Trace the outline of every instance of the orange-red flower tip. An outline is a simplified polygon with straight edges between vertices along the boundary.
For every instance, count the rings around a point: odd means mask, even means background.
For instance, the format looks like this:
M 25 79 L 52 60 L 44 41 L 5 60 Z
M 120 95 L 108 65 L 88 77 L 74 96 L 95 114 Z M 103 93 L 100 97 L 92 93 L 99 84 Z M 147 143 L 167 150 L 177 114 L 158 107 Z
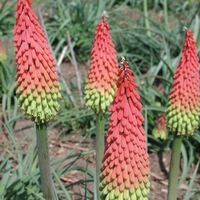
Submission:
M 122 62 L 123 66 L 119 70 L 119 78 L 117 84 L 117 90 L 115 94 L 113 102 L 110 108 L 111 116 L 110 118 L 103 161 L 101 169 L 100 184 L 101 198 L 109 200 L 114 199 L 114 200 L 127 199 L 146 199 L 149 192 L 150 185 L 149 178 L 149 165 L 145 133 L 142 124 L 144 120 L 141 114 L 141 108 L 140 97 L 137 91 L 137 85 L 133 76 L 133 71 L 130 69 L 127 61 L 123 58 Z
M 47 122 L 56 116 L 57 112 L 59 108 L 58 99 L 61 98 L 60 90 L 60 86 L 57 80 L 58 78 L 56 72 L 54 59 L 51 52 L 48 44 L 47 39 L 41 26 L 38 22 L 37 17 L 32 10 L 31 5 L 31 0 L 18 0 L 16 8 L 16 23 L 14 29 L 14 43 L 16 55 L 17 73 L 16 77 L 17 87 L 17 91 L 18 103 L 24 113 L 28 115 L 31 119 L 37 123 L 43 123 Z
M 115 48 L 110 35 L 109 30 L 110 29 L 105 14 L 103 14 L 101 21 L 97 24 L 91 55 L 91 59 L 90 66 L 86 83 L 85 92 L 85 102 L 86 106 L 91 108 L 97 113 L 101 112 L 105 112 L 113 101 L 113 97 L 116 89 L 117 75 L 118 71 L 118 67 Z
M 196 44 L 193 35 L 192 31 L 185 29 L 185 41 L 183 47 L 182 54 L 180 59 L 179 64 L 174 74 L 174 80 L 170 94 L 169 101 L 166 113 L 167 123 L 168 128 L 169 127 L 170 131 L 178 135 L 185 136 L 189 136 L 194 134 L 194 130 L 198 128 L 200 108 L 200 90 L 199 67 L 199 61 L 196 48 Z

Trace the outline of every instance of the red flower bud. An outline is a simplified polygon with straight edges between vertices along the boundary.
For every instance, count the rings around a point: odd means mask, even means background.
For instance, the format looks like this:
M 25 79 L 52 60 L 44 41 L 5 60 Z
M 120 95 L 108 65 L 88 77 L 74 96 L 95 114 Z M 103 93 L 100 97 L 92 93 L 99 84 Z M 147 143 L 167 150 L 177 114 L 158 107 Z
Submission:
M 200 90 L 199 67 L 199 62 L 197 54 L 196 45 L 193 35 L 191 31 L 186 29 L 185 42 L 183 48 L 182 53 L 179 64 L 174 74 L 174 80 L 170 94 L 169 98 L 169 102 L 166 113 L 167 124 L 171 132 L 175 133 L 178 135 L 189 136 L 193 134 L 194 130 L 198 128 L 200 107 Z
M 86 106 L 90 107 L 96 112 L 105 112 L 113 101 L 113 97 L 116 89 L 117 75 L 118 71 L 117 70 L 117 65 L 118 67 L 115 48 L 110 36 L 109 29 L 110 29 L 108 24 L 104 12 L 102 19 L 97 26 L 91 54 L 91 61 L 86 85 L 85 90 L 85 98 Z
M 37 17 L 32 10 L 31 5 L 31 0 L 18 0 L 16 11 L 16 23 L 14 29 L 14 42 L 16 55 L 17 73 L 16 77 L 17 87 L 17 91 L 18 103 L 22 110 L 33 120 L 38 123 L 42 123 L 47 122 L 56 116 L 59 106 L 57 100 L 61 97 L 60 92 L 60 86 L 57 80 L 58 78 L 55 67 L 55 62 L 51 52 L 48 44 L 47 39 L 41 26 L 38 22 L 38 18 Z
M 123 67 L 119 68 L 119 78 L 117 84 L 117 90 L 115 94 L 113 102 L 110 108 L 111 115 L 109 125 L 106 141 L 105 154 L 104 152 L 103 163 L 101 169 L 100 183 L 101 197 L 108 200 L 115 199 L 147 199 L 147 195 L 149 192 L 150 183 L 149 182 L 149 165 L 145 133 L 142 124 L 144 120 L 141 114 L 141 110 L 142 106 L 140 102 L 140 97 L 137 91 L 137 85 L 133 76 L 133 71 L 128 67 L 128 62 L 123 59 Z

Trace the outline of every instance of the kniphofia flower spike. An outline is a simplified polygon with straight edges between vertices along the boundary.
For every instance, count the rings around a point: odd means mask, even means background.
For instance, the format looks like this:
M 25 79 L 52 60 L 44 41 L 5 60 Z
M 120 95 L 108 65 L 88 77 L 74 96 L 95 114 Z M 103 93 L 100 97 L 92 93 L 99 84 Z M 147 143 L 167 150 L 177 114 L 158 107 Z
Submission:
M 160 114 L 157 119 L 156 122 L 155 126 L 152 132 L 152 133 L 155 138 L 159 138 L 163 140 L 165 140 L 167 137 L 167 129 L 166 118 L 165 114 Z
M 37 123 L 43 123 L 48 121 L 55 117 L 59 108 L 59 105 L 57 101 L 61 97 L 60 92 L 60 86 L 57 80 L 58 78 L 55 67 L 55 62 L 51 52 L 44 32 L 42 26 L 38 23 L 38 19 L 31 8 L 32 4 L 31 0 L 18 0 L 16 11 L 16 23 L 14 29 L 14 42 L 16 55 L 17 73 L 16 77 L 17 87 L 17 91 L 18 103 L 24 113 L 28 115 L 31 119 Z
M 199 121 L 200 103 L 200 91 L 199 66 L 199 62 L 196 48 L 196 44 L 194 39 L 193 34 L 189 29 L 185 29 L 185 40 L 179 64 L 174 74 L 174 80 L 170 94 L 169 98 L 169 102 L 166 113 L 167 120 L 167 124 L 171 132 L 178 134 L 176 135 L 188 136 L 193 135 L 194 131 L 198 126 Z
M 119 78 L 117 84 L 117 90 L 115 94 L 113 102 L 110 108 L 111 115 L 109 124 L 103 161 L 101 171 L 100 182 L 101 198 L 108 200 L 142 200 L 147 199 L 147 195 L 149 191 L 150 184 L 149 179 L 149 165 L 145 133 L 142 124 L 144 120 L 141 114 L 141 108 L 140 97 L 137 91 L 137 85 L 133 76 L 133 71 L 129 67 L 128 63 L 123 57 L 122 61 L 123 65 L 119 70 Z
M 106 19 L 106 14 L 104 11 L 101 21 L 97 24 L 91 55 L 91 61 L 86 85 L 85 90 L 85 98 L 86 106 L 90 107 L 97 113 L 101 112 L 105 112 L 113 101 L 113 97 L 116 89 L 117 75 L 118 71 L 117 69 L 118 63 L 117 65 L 116 51 L 109 32 L 110 27 L 109 26 Z

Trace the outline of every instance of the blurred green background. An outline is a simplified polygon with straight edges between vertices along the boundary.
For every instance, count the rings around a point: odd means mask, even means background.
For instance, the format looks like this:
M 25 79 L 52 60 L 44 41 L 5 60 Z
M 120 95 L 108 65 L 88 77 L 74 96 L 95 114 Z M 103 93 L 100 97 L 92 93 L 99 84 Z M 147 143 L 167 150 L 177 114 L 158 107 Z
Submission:
M 183 26 L 193 31 L 197 44 L 197 50 L 200 55 L 200 2 L 196 0 L 121 0 L 51 0 L 39 1 L 33 1 L 33 8 L 46 32 L 50 44 L 55 57 L 62 87 L 63 98 L 60 103 L 61 108 L 56 120 L 49 124 L 49 129 L 54 130 L 52 138 L 50 136 L 50 145 L 55 145 L 60 149 L 68 141 L 75 141 L 76 145 L 69 148 L 63 156 L 52 156 L 53 177 L 56 183 L 56 190 L 59 199 L 93 199 L 92 185 L 94 178 L 92 169 L 94 158 L 95 117 L 93 112 L 83 105 L 84 87 L 89 66 L 90 54 L 96 25 L 101 18 L 102 13 L 105 9 L 108 14 L 108 22 L 111 28 L 110 32 L 117 51 L 118 61 L 122 55 L 128 60 L 136 78 L 139 87 L 145 120 L 144 126 L 148 139 L 148 148 L 150 155 L 165 152 L 169 153 L 172 137 L 167 135 L 165 140 L 157 139 L 152 133 L 155 127 L 158 116 L 165 111 L 168 100 L 168 96 L 173 78 L 173 73 L 178 64 L 184 39 Z M 34 130 L 31 123 L 25 118 L 17 107 L 17 101 L 15 95 L 15 76 L 16 70 L 14 50 L 12 40 L 12 34 L 15 21 L 15 0 L 0 0 L 0 115 L 1 119 L 0 136 L 0 189 L 0 199 L 42 199 L 39 183 L 39 173 L 35 148 Z M 186 199 L 198 199 L 199 176 L 198 161 L 200 157 L 200 134 L 198 129 L 190 139 L 184 139 L 181 151 L 182 155 L 181 165 L 182 173 L 180 177 L 180 185 L 185 182 L 187 189 L 182 196 Z M 84 176 L 69 182 L 71 175 L 75 171 L 83 172 Z M 79 185 L 81 196 L 74 196 L 76 185 Z M 83 150 L 76 151 L 77 146 Z M 80 161 L 85 160 L 84 166 Z M 62 176 L 67 176 L 66 181 Z M 77 87 L 81 83 L 81 89 Z M 187 177 L 190 172 L 190 178 Z

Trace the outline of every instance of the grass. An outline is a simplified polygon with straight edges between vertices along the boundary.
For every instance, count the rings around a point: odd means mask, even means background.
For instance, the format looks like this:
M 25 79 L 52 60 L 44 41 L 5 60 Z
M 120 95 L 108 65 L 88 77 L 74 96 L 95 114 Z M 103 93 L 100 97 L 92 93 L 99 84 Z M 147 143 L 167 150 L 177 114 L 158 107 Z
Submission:
M 182 29 L 185 26 L 193 31 L 194 35 L 197 40 L 198 54 L 200 51 L 200 23 L 199 8 L 200 6 L 198 1 L 174 1 L 167 5 L 158 1 L 147 1 L 148 17 L 149 26 L 148 30 L 152 34 L 147 34 L 143 9 L 143 1 L 128 0 L 124 1 L 114 0 L 110 1 L 96 0 L 88 0 L 87 2 L 79 0 L 60 0 L 56 1 L 50 0 L 46 0 L 41 7 L 34 3 L 34 7 L 40 17 L 40 20 L 43 24 L 56 59 L 58 60 L 65 46 L 66 50 L 60 66 L 62 71 L 63 63 L 73 61 L 67 39 L 67 32 L 69 32 L 74 53 L 78 63 L 82 63 L 89 66 L 89 59 L 95 27 L 100 17 L 103 10 L 107 10 L 109 16 L 108 20 L 111 28 L 111 33 L 118 52 L 118 57 L 125 56 L 134 70 L 135 76 L 138 84 L 143 106 L 143 115 L 145 119 L 144 127 L 148 137 L 148 150 L 155 153 L 165 151 L 170 149 L 172 138 L 169 136 L 166 141 L 162 141 L 153 137 L 152 132 L 157 116 L 165 110 L 167 103 L 169 90 L 171 86 L 174 71 L 178 63 L 183 40 L 184 33 Z M 0 199 L 43 199 L 39 184 L 39 175 L 38 162 L 35 147 L 35 138 L 32 139 L 25 154 L 21 146 L 32 133 L 17 139 L 15 125 L 23 116 L 17 108 L 17 102 L 15 96 L 15 76 L 16 68 L 14 62 L 14 51 L 12 47 L 12 30 L 14 23 L 14 0 L 3 0 L 0 9 L 0 35 L 5 45 L 7 60 L 0 63 L 0 98 L 2 122 L 0 133 L 6 135 L 9 139 L 9 145 L 0 144 Z M 59 138 L 65 138 L 66 134 L 68 139 L 74 135 L 79 135 L 83 136 L 83 141 L 77 141 L 78 146 L 85 142 L 86 139 L 92 143 L 92 138 L 95 132 L 95 124 L 94 113 L 81 105 L 77 82 L 72 82 L 62 77 L 61 81 L 63 98 L 61 102 L 61 109 L 56 120 L 50 124 L 50 129 L 56 128 Z M 56 188 L 59 199 L 72 199 L 73 195 L 71 189 L 80 184 L 81 193 L 85 199 L 93 199 L 93 192 L 88 185 L 92 183 L 95 178 L 91 169 L 87 163 L 84 167 L 77 163 L 82 159 L 88 160 L 88 156 L 94 156 L 94 151 L 84 151 L 80 152 L 76 150 L 77 146 L 73 146 L 62 158 L 52 158 L 53 179 L 56 184 Z M 188 140 L 184 140 L 181 149 L 183 168 L 179 183 L 180 184 L 184 182 L 191 167 L 195 165 L 195 170 L 193 175 L 188 183 L 188 190 L 184 198 L 187 199 L 192 198 L 192 195 L 198 195 L 199 191 L 193 190 L 198 170 L 200 132 L 198 129 L 195 134 Z M 66 183 L 61 179 L 62 175 L 70 175 L 77 171 L 85 174 L 84 179 Z M 81 82 L 82 90 L 84 87 L 85 77 L 81 77 Z M 70 95 L 74 98 L 74 105 L 70 99 Z M 107 113 L 106 118 L 108 122 L 109 115 Z

